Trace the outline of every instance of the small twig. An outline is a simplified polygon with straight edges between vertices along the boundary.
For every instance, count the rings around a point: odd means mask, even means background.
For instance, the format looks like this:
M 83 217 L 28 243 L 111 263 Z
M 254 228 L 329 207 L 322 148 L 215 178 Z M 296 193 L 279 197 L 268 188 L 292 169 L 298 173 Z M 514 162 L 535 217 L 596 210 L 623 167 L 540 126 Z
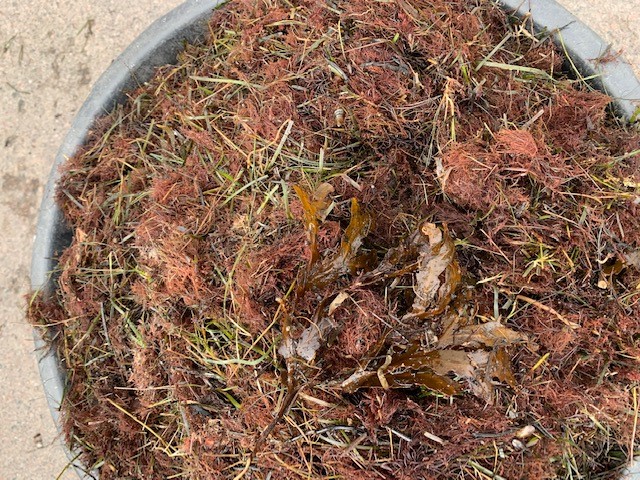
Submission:
M 630 464 L 634 462 L 635 458 L 634 452 L 635 450 L 635 440 L 637 429 L 639 408 L 638 399 L 638 387 L 635 387 L 632 389 L 633 407 L 634 414 L 632 431 L 631 433 L 629 446 L 628 461 Z
M 545 305 L 536 300 L 521 294 L 517 294 L 515 298 L 523 301 L 553 315 L 557 318 L 563 323 L 567 326 L 573 329 L 580 328 L 580 325 L 574 322 L 568 320 L 553 308 Z M 504 293 L 513 294 L 507 290 L 501 289 L 500 291 Z
M 486 475 L 495 480 L 507 480 L 503 477 L 484 467 L 474 461 L 469 461 L 468 463 L 475 469 L 479 472 L 485 475 Z
M 235 476 L 233 480 L 240 480 L 247 472 L 251 464 L 251 457 L 250 457 L 248 458 L 247 459 L 245 465 L 243 469 L 239 474 Z
M 154 430 L 145 423 L 126 410 L 126 409 L 119 405 L 115 402 L 107 398 L 106 400 L 113 406 L 121 412 L 130 418 L 137 423 L 151 434 L 160 441 L 160 442 L 165 448 L 166 453 L 170 455 L 176 453 L 170 445 Z
M 540 109 L 535 115 L 524 124 L 523 123 L 522 129 L 524 130 L 528 130 L 535 121 L 541 117 L 544 113 L 544 109 Z
M 288 385 L 288 391 L 279 410 L 272 421 L 260 435 L 257 440 L 253 450 L 248 460 L 249 464 L 251 461 L 260 450 L 263 444 L 275 427 L 288 412 L 295 401 L 301 388 L 300 386 L 294 385 Z

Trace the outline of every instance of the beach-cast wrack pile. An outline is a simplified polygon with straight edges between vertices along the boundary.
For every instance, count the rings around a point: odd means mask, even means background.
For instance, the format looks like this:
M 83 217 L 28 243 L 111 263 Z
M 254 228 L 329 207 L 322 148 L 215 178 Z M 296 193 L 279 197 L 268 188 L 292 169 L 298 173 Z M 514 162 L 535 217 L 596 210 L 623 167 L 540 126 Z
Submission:
M 640 136 L 609 115 L 610 98 L 593 90 L 564 64 L 555 46 L 486 0 L 262 1 L 234 0 L 214 13 L 207 42 L 187 46 L 177 65 L 161 68 L 150 82 L 130 94 L 127 103 L 98 121 L 84 149 L 65 164 L 57 195 L 75 238 L 59 260 L 58 290 L 52 298 L 33 297 L 28 314 L 34 323 L 48 327 L 69 383 L 62 406 L 67 441 L 81 450 L 83 463 L 102 478 L 268 479 L 571 478 L 616 476 L 634 454 L 638 408 L 640 313 Z

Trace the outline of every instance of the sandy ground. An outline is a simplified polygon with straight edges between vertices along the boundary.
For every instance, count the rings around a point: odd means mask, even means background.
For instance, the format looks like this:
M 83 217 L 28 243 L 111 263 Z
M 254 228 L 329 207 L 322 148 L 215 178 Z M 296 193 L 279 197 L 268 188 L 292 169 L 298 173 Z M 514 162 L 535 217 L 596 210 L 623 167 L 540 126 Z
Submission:
M 39 203 L 55 152 L 79 107 L 102 71 L 148 24 L 178 4 L 181 0 L 139 0 L 132 2 L 109 0 L 32 0 L 27 2 L 0 0 L 0 150 L 3 154 L 0 163 L 0 255 L 3 262 L 0 272 L 0 474 L 1 480 L 76 478 L 72 473 L 64 471 L 67 461 L 60 447 L 60 442 L 46 406 L 33 353 L 32 332 L 24 321 L 23 308 L 29 284 L 28 276 L 32 242 Z M 561 0 L 563 4 L 599 33 L 617 49 L 622 48 L 627 59 L 640 70 L 640 38 L 636 32 L 640 21 L 640 0 L 611 0 L 604 2 L 589 0 Z

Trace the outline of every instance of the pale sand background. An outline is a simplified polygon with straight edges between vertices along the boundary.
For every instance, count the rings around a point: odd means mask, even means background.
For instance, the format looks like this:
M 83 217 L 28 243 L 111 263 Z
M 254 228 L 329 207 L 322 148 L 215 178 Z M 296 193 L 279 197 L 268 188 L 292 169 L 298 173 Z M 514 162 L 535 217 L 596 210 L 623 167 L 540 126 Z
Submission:
M 101 0 L 0 0 L 0 174 L 0 360 L 0 480 L 26 480 L 55 479 L 67 463 L 63 454 L 45 403 L 34 357 L 31 331 L 23 319 L 23 296 L 28 290 L 31 247 L 40 198 L 56 151 L 76 112 L 98 77 L 115 57 L 152 21 L 179 4 L 180 0 L 143 0 L 131 1 Z M 626 58 L 640 71 L 640 0 L 561 0 L 563 4 L 617 48 L 624 48 Z M 66 474 L 60 478 L 73 479 L 74 475 Z

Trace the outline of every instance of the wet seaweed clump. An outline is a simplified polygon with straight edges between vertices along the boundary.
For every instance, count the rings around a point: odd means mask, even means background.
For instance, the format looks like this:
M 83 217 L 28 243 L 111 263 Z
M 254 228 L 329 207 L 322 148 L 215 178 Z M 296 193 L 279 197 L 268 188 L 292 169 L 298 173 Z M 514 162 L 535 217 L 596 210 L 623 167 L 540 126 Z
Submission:
M 29 306 L 30 321 L 47 328 L 68 377 L 62 410 L 66 439 L 100 478 L 252 479 L 613 478 L 637 455 L 640 307 L 640 135 L 609 113 L 609 98 L 563 67 L 563 57 L 551 43 L 486 0 L 232 1 L 214 13 L 206 42 L 187 46 L 177 65 L 161 68 L 150 82 L 130 93 L 126 103 L 98 122 L 81 152 L 66 162 L 56 197 L 75 236 L 60 258 L 55 295 L 35 295 Z

